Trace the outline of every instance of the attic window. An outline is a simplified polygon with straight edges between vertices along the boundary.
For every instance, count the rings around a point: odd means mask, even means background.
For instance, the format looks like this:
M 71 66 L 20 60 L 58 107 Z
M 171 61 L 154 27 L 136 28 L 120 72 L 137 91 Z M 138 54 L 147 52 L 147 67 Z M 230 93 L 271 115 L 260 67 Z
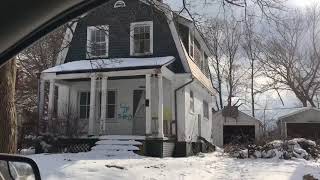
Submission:
M 126 7 L 126 5 L 124 1 L 120 0 L 118 1 L 116 1 L 114 5 L 114 8 L 122 8 Z

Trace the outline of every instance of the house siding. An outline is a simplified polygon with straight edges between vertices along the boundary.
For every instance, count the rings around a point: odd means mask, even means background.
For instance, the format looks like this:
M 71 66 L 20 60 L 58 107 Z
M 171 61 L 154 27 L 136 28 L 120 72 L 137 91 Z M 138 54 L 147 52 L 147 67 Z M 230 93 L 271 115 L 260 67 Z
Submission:
M 180 59 L 171 33 L 167 21 L 166 16 L 158 10 L 138 0 L 126 1 L 126 8 L 113 8 L 114 0 L 109 2 L 90 12 L 83 18 L 79 21 L 75 31 L 74 36 L 69 48 L 66 58 L 66 62 L 81 60 L 86 59 L 86 50 L 87 28 L 88 26 L 103 25 L 109 25 L 109 58 L 126 58 L 130 57 L 130 23 L 134 22 L 149 21 L 153 21 L 153 54 L 145 57 L 175 56 L 176 60 L 175 62 L 168 67 L 175 73 L 180 73 L 184 72 L 183 66 Z
M 178 128 L 179 129 L 178 134 L 178 141 L 187 142 L 198 142 L 198 136 L 204 137 L 207 141 L 212 142 L 211 132 L 212 124 L 211 117 L 212 119 L 212 112 L 211 110 L 213 106 L 213 97 L 198 83 L 195 82 L 188 86 L 183 89 L 183 97 L 178 96 Z M 209 118 L 204 118 L 203 113 L 203 103 L 204 99 L 208 104 L 209 112 Z M 193 91 L 194 97 L 194 112 L 190 112 L 190 91 Z M 179 103 L 181 100 L 183 103 Z M 200 122 L 198 121 L 200 116 Z

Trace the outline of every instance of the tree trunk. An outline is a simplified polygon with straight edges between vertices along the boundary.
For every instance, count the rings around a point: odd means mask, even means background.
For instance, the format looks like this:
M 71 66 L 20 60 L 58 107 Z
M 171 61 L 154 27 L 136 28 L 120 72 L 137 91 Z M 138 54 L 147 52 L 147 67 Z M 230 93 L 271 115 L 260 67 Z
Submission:
M 254 91 L 254 61 L 252 58 L 251 67 L 251 98 L 252 112 L 252 116 L 255 117 L 255 106 Z
M 15 153 L 17 148 L 17 124 L 15 104 L 15 91 L 16 69 L 16 63 L 14 59 L 13 59 L 4 64 L 0 69 L 0 108 L 0 153 Z

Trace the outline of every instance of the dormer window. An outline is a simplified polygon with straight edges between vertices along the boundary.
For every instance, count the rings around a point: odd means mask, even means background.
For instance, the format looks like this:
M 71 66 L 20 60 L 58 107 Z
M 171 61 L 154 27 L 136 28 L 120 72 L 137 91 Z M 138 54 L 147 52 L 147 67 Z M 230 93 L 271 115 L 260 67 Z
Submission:
M 102 57 L 106 57 L 108 56 L 108 52 L 109 34 L 109 27 L 106 25 L 101 25 L 99 26 L 89 26 L 87 29 L 87 58 Z
M 120 0 L 119 0 L 115 2 L 114 7 L 115 8 L 122 8 L 126 7 L 126 5 L 124 1 Z
M 153 52 L 153 22 L 151 21 L 147 21 L 145 22 L 141 22 L 131 23 L 130 30 L 130 55 L 134 56 L 151 55 Z

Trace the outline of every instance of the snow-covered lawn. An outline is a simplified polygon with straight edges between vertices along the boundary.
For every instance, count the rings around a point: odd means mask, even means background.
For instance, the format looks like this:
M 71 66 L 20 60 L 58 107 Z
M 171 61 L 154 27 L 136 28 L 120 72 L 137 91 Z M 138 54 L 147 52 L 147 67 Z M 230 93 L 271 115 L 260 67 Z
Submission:
M 80 180 L 84 179 L 97 180 L 102 179 L 115 180 L 122 179 L 133 180 L 137 179 L 146 180 L 158 180 L 162 179 L 177 180 L 204 180 L 208 179 L 212 180 L 217 179 L 230 180 L 234 179 L 238 180 L 241 179 L 245 180 L 250 179 L 262 180 L 266 179 L 275 180 L 302 180 L 302 175 L 311 174 L 320 180 L 320 162 L 316 162 L 301 160 L 257 159 L 235 159 L 224 156 L 218 152 L 185 158 L 156 158 L 144 157 L 132 154 L 125 154 L 114 156 L 107 156 L 101 152 L 87 152 L 89 153 L 65 154 L 41 154 L 28 156 L 36 161 L 40 169 L 41 175 L 45 180 L 60 179 L 69 179 Z

